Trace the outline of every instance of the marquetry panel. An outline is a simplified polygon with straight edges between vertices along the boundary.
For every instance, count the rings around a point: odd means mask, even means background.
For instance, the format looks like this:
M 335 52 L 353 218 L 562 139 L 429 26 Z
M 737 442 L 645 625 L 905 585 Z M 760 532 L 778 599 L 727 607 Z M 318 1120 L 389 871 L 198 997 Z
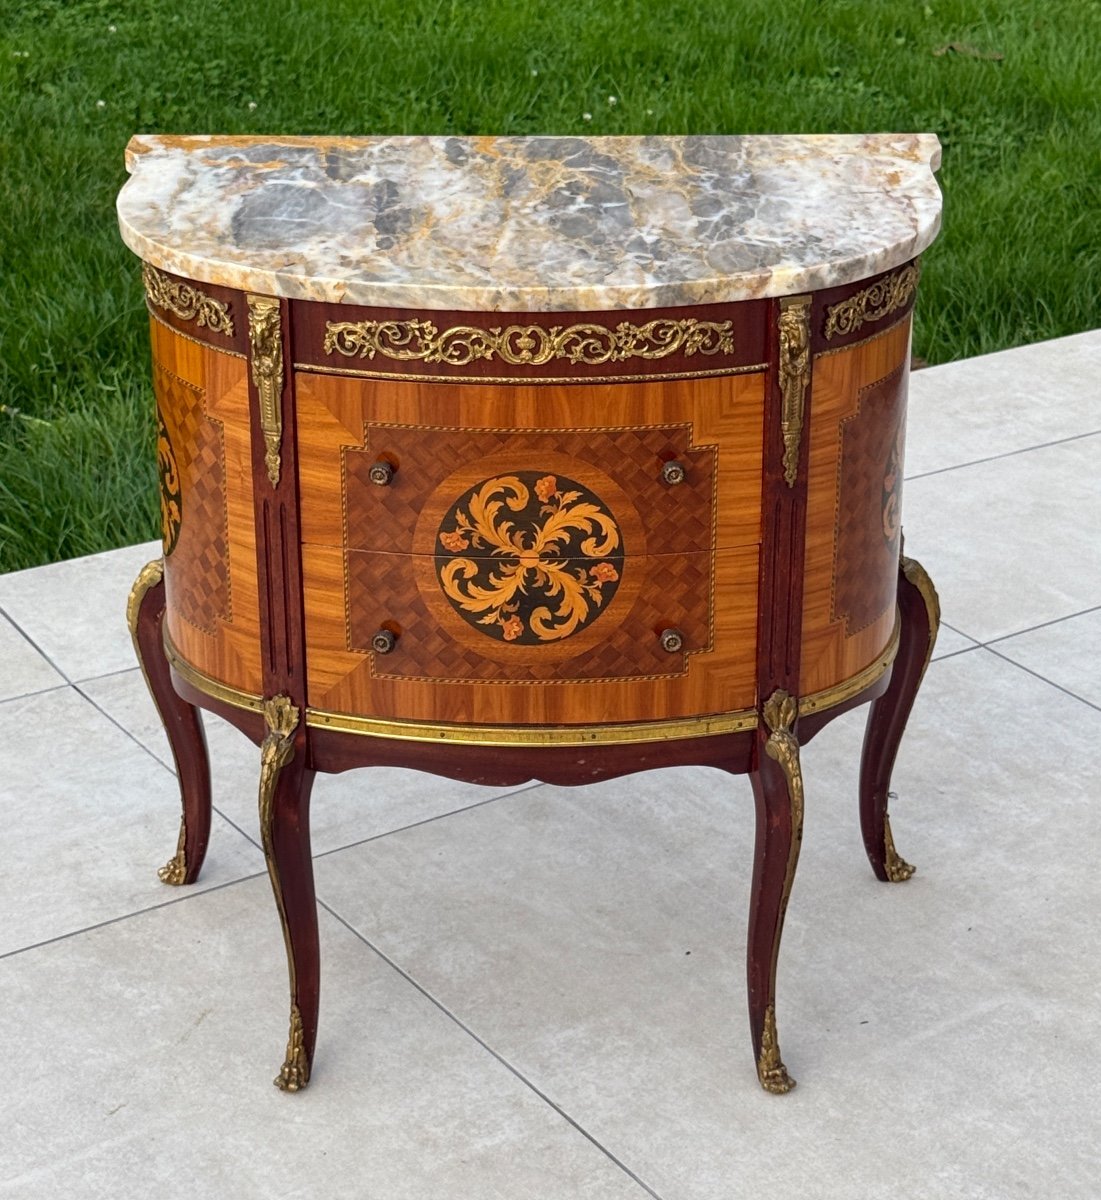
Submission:
M 259 614 L 248 400 L 245 361 L 181 336 L 159 321 L 151 321 L 153 378 L 162 438 L 175 471 L 175 508 L 165 505 L 166 550 L 165 573 L 167 630 L 175 646 L 188 662 L 218 681 L 256 694 L 261 691 Z M 166 486 L 165 464 L 162 460 L 162 487 Z
M 495 474 L 515 470 L 565 476 L 604 496 L 622 515 L 627 553 L 669 553 L 757 544 L 760 538 L 760 477 L 764 374 L 627 384 L 473 386 L 321 376 L 300 372 L 295 374 L 303 539 L 306 543 L 383 551 L 431 553 L 442 515 L 462 491 Z M 367 481 L 368 470 L 380 457 L 396 468 L 391 483 L 384 488 Z M 673 487 L 662 481 L 662 464 L 676 458 L 686 463 L 686 481 Z
M 208 414 L 204 389 L 182 379 L 157 360 L 152 371 L 160 434 L 175 465 L 175 491 L 162 490 L 162 526 L 166 531 L 164 547 L 171 605 L 178 615 L 203 632 L 213 634 L 217 622 L 232 620 L 227 537 L 224 431 L 221 422 Z
M 442 594 L 435 556 L 353 552 L 346 556 L 340 547 L 306 546 L 302 552 L 305 587 L 309 702 L 313 707 L 335 712 L 406 719 L 495 723 L 582 723 L 657 719 L 744 708 L 754 703 L 758 546 L 706 553 L 624 557 L 616 589 L 590 619 L 568 633 L 545 640 L 508 638 L 465 621 Z M 397 635 L 395 649 L 384 655 L 369 650 L 371 636 L 382 627 Z M 660 635 L 665 628 L 680 629 L 684 648 L 671 654 L 661 647 Z M 591 572 L 593 559 L 563 562 L 563 571 Z
M 899 550 L 906 381 L 904 363 L 884 378 L 859 390 L 856 412 L 841 421 L 841 448 L 834 536 L 835 558 L 832 618 L 844 621 L 846 637 L 857 635 L 894 606 Z
M 908 351 L 910 330 L 908 320 L 859 345 L 815 357 L 809 427 L 808 487 L 800 692 L 813 693 L 852 676 L 871 662 L 887 644 L 894 629 Z
M 710 550 L 714 541 L 717 446 L 693 446 L 691 425 L 551 430 L 469 429 L 367 422 L 364 433 L 365 447 L 344 452 L 347 548 L 430 555 L 439 550 L 438 537 L 446 516 L 458 501 L 495 478 L 525 477 L 524 491 L 545 514 L 517 515 L 509 504 L 502 519 L 519 525 L 530 537 L 556 507 L 566 519 L 579 504 L 602 505 L 621 528 L 623 553 L 634 554 Z M 382 488 L 369 480 L 370 469 L 380 458 L 399 465 L 389 485 Z M 661 470 L 668 459 L 682 463 L 686 476 L 681 484 L 664 483 Z M 535 494 L 542 479 L 554 490 L 540 505 Z M 490 553 L 489 547 L 473 545 L 471 554 Z M 563 507 L 560 497 L 577 497 Z

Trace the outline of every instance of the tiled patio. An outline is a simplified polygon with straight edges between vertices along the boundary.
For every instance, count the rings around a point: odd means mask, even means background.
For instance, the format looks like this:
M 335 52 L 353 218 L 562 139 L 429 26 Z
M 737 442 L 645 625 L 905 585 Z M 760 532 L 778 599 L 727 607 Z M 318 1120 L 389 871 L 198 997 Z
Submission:
M 391 769 L 318 779 L 313 803 L 323 962 L 321 1030 L 314 1082 L 297 1097 L 271 1087 L 286 1037 L 286 976 L 282 940 L 257 838 L 255 749 L 227 726 L 208 720 L 218 815 L 201 884 L 166 890 L 154 871 L 174 849 L 179 809 L 168 753 L 132 653 L 122 611 L 133 575 L 158 549 L 148 544 L 0 578 L 0 796 L 6 831 L 0 854 L 0 1000 L 8 1027 L 0 1111 L 0 1196 L 502 1200 L 725 1200 L 729 1197 L 1097 1197 L 1101 1192 L 1101 887 L 1097 755 L 1101 740 L 1101 331 L 920 372 L 912 379 L 905 506 L 907 545 L 938 583 L 946 622 L 895 774 L 895 841 L 920 872 L 905 886 L 878 885 L 863 858 L 854 792 L 863 710 L 842 717 L 806 749 L 807 829 L 781 957 L 779 1019 L 785 1061 L 801 1086 L 786 1098 L 763 1094 L 751 1068 L 742 972 L 753 819 L 749 784 L 703 769 L 673 770 L 571 791 L 542 785 L 494 792 Z

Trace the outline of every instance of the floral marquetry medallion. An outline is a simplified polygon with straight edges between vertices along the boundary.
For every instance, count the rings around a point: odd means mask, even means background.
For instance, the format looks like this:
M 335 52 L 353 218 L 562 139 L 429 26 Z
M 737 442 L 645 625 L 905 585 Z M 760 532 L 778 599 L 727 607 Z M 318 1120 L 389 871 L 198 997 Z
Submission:
M 835 565 L 832 617 L 844 620 L 847 637 L 867 628 L 893 606 L 899 547 L 906 393 L 906 376 L 900 367 L 860 391 L 858 408 L 840 423 L 840 453 L 837 463 L 837 504 L 834 535 Z
M 884 471 L 881 500 L 883 537 L 893 552 L 901 530 L 901 490 L 903 466 L 904 440 L 904 430 L 900 427 L 889 452 Z
M 623 538 L 615 518 L 596 494 L 565 476 L 523 471 L 487 479 L 463 494 L 447 512 L 440 526 L 435 562 L 440 588 L 456 612 L 468 623 L 496 640 L 531 645 L 561 640 L 588 626 L 608 607 L 617 590 L 623 571 Z
M 157 414 L 157 454 L 160 500 L 162 546 L 165 557 L 171 555 L 176 546 L 180 533 L 182 499 L 178 466 L 167 427 L 159 410 Z

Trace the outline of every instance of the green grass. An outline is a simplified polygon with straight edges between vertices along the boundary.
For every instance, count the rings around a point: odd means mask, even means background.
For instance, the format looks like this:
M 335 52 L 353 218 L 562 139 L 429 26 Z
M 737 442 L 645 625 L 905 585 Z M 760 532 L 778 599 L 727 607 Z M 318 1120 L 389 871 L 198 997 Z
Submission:
M 0 558 L 1 572 L 153 537 L 157 529 L 147 337 L 137 263 L 118 238 L 112 202 L 125 177 L 121 151 L 132 132 L 459 133 L 698 133 L 934 130 L 944 142 L 945 231 L 926 258 L 914 351 L 934 363 L 1094 327 L 1101 317 L 1101 4 L 1084 0 L 917 0 L 711 0 L 571 0 L 567 3 L 472 0 L 446 2 L 215 0 L 0 0 Z M 937 49 L 951 43 L 1004 56 L 999 60 Z

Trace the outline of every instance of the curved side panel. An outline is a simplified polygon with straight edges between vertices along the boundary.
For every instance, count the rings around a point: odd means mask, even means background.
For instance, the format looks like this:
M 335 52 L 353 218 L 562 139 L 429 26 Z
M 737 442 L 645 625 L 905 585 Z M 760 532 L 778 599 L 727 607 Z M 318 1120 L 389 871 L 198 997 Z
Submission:
M 811 406 L 800 692 L 807 695 L 829 689 L 858 674 L 878 657 L 889 644 L 894 629 L 898 561 L 900 548 L 903 459 L 910 324 L 908 318 L 868 341 L 815 357 Z
M 211 679 L 247 692 L 262 692 L 255 536 L 246 364 L 243 359 L 206 347 L 153 320 L 151 324 L 154 387 L 158 412 L 158 443 L 162 496 L 162 530 L 165 554 L 166 625 L 179 654 Z

